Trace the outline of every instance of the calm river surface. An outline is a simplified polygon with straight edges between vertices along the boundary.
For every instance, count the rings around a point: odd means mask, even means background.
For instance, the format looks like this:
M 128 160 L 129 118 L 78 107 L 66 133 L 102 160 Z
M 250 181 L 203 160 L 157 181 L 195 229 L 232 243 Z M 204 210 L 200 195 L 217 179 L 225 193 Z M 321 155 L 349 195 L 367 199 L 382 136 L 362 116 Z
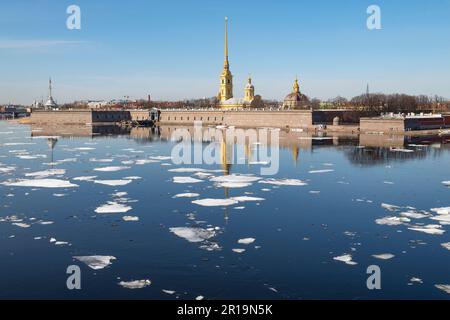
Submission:
M 244 149 L 243 164 L 175 164 L 170 155 L 176 143 L 169 136 L 176 128 L 163 127 L 158 130 L 143 128 L 128 130 L 111 127 L 97 128 L 41 128 L 0 121 L 0 298 L 51 298 L 74 299 L 84 298 L 167 299 L 406 299 L 449 299 L 450 282 L 450 189 L 445 182 L 450 180 L 450 137 L 330 136 L 312 136 L 299 132 L 279 132 L 279 170 L 275 175 L 263 176 L 259 170 L 268 164 L 257 158 L 257 151 L 266 147 L 262 144 L 236 145 L 217 140 L 219 160 L 229 157 L 234 147 Z M 367 290 L 367 268 L 372 265 L 379 266 L 381 271 L 381 290 Z M 81 269 L 81 290 L 67 290 L 67 270 L 73 264 Z

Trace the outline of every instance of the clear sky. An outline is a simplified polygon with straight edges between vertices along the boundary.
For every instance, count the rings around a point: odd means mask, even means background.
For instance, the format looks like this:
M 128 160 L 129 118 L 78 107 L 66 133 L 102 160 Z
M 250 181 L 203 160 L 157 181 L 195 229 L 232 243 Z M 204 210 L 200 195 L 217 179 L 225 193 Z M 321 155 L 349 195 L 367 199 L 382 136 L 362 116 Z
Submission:
M 144 98 L 149 94 L 156 100 L 172 100 L 215 96 L 218 90 L 218 78 L 223 65 L 223 39 L 224 17 L 230 18 L 230 56 L 231 70 L 234 74 L 235 96 L 242 96 L 247 76 L 251 73 L 257 93 L 264 98 L 281 100 L 291 89 L 294 78 L 298 75 L 302 91 L 309 96 L 325 99 L 339 95 L 350 97 L 365 92 L 366 84 L 370 84 L 371 91 L 390 93 L 401 92 L 412 94 L 437 94 L 450 98 L 450 0 L 327 0 L 271 0 L 157 0 L 70 0 L 0 0 L 0 103 L 28 103 L 47 95 L 47 82 L 50 75 L 54 81 L 54 96 L 59 103 L 80 99 L 104 99 L 121 98 L 126 95 L 135 98 Z M 381 7 L 382 30 L 367 30 L 367 7 L 373 3 Z M 73 3 L 81 7 L 81 30 L 66 29 L 67 7 Z

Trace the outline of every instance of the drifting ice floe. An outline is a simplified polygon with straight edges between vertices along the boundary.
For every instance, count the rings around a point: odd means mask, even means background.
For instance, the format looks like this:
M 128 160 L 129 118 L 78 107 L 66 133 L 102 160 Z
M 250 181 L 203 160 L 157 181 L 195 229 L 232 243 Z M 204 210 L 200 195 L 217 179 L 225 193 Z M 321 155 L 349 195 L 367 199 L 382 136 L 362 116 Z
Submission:
M 255 182 L 261 180 L 261 178 L 253 176 L 247 175 L 237 175 L 233 174 L 233 175 L 214 177 L 210 179 L 212 182 L 223 183 L 250 183 Z
M 450 250 L 450 242 L 448 243 L 442 243 L 441 246 L 446 249 L 449 250 Z
M 446 186 L 450 187 L 450 181 L 443 181 L 442 184 Z
M 122 217 L 123 220 L 127 222 L 135 222 L 139 221 L 139 217 L 133 216 L 126 216 Z
M 439 215 L 446 215 L 450 214 L 450 207 L 444 207 L 440 208 L 435 208 L 431 209 L 431 211 Z
M 99 184 L 110 186 L 124 186 L 129 184 L 133 181 L 131 180 L 94 180 L 94 183 Z
M 151 285 L 151 281 L 147 279 L 143 279 L 145 280 L 138 280 L 126 282 L 124 281 L 119 282 L 118 284 L 123 287 L 127 289 L 141 289 Z
M 325 169 L 323 170 L 312 170 L 308 172 L 311 174 L 327 173 L 334 172 L 334 170 L 330 169 Z
M 21 223 L 17 222 L 19 223 L 13 223 L 11 224 L 21 228 L 30 228 L 30 225 L 25 223 Z
M 308 184 L 307 183 L 301 180 L 295 179 L 276 179 L 270 178 L 272 179 L 266 179 L 258 182 L 264 184 L 268 184 L 280 186 L 305 186 Z
M 90 162 L 105 163 L 110 163 L 114 161 L 114 159 L 100 159 L 93 158 L 89 159 Z
M 238 240 L 238 243 L 241 244 L 248 245 L 253 243 L 257 240 L 253 238 L 246 238 Z
M 182 194 L 178 194 L 174 196 L 172 197 L 174 198 L 194 198 L 200 196 L 200 194 L 196 193 L 180 193 Z
M 450 294 L 450 285 L 438 284 L 434 286 L 436 287 L 436 288 L 441 290 L 449 294 Z
M 13 181 L 9 181 L 1 183 L 2 184 L 6 186 L 19 187 L 43 188 L 67 188 L 78 187 L 78 185 L 70 183 L 71 182 L 66 180 L 52 179 L 34 179 L 32 180 L 20 180 L 12 182 Z
M 353 261 L 352 260 L 352 255 L 348 254 L 344 254 L 344 255 L 332 258 L 337 261 L 343 262 L 349 265 L 356 265 L 357 263 Z
M 239 202 L 243 202 L 258 201 L 263 201 L 266 199 L 262 198 L 246 196 L 241 196 L 239 197 L 232 197 L 231 200 L 234 200 Z
M 30 173 L 26 173 L 25 176 L 30 177 L 34 177 L 45 178 L 50 176 L 59 175 L 63 175 L 67 172 L 66 171 L 65 169 L 52 169 L 48 170 Z
M 16 170 L 16 168 L 11 166 L 7 166 L 9 167 L 0 167 L 0 173 L 8 173 Z
M 181 184 L 198 183 L 203 182 L 203 180 L 196 179 L 191 177 L 174 177 L 173 180 L 174 183 Z
M 190 242 L 195 243 L 202 242 L 211 238 L 215 236 L 216 234 L 215 230 L 210 230 L 201 228 L 179 227 L 173 227 L 175 228 L 170 228 L 170 231 L 179 237 L 180 237 Z
M 116 257 L 112 256 L 102 256 L 96 255 L 94 256 L 74 256 L 73 258 L 79 261 L 84 263 L 89 267 L 94 270 L 99 270 L 104 268 L 110 265 L 112 260 L 116 260 Z
M 77 177 L 72 180 L 76 181 L 92 181 L 98 177 L 96 176 L 80 176 L 82 177 Z
M 411 153 L 415 151 L 413 150 L 401 148 L 391 148 L 390 151 L 392 152 L 396 152 Z
M 108 202 L 108 204 L 103 205 L 97 208 L 95 211 L 97 213 L 103 214 L 104 213 L 125 213 L 133 209 L 132 208 L 132 207 L 117 203 L 118 202 Z
M 221 188 L 243 188 L 248 187 L 252 185 L 251 183 L 239 182 L 223 182 L 221 183 L 216 183 L 216 187 Z
M 233 252 L 240 254 L 245 252 L 247 250 L 245 249 L 232 249 Z
M 238 203 L 238 201 L 230 199 L 200 199 L 202 200 L 198 200 L 192 201 L 193 204 L 197 204 L 197 205 L 209 207 L 220 206 L 228 206 L 233 205 Z
M 427 225 L 425 226 L 407 228 L 410 230 L 421 232 L 428 234 L 435 235 L 441 235 L 445 233 L 445 230 L 443 230 L 441 225 Z
M 151 156 L 153 157 L 148 157 L 153 160 L 158 160 L 163 161 L 170 160 L 173 158 L 169 156 Z
M 386 225 L 391 226 L 402 225 L 402 224 L 410 222 L 411 220 L 405 217 L 401 217 L 389 216 L 387 217 L 386 217 L 375 220 L 376 223 L 380 225 Z
M 387 253 L 383 254 L 379 254 L 373 255 L 371 256 L 377 259 L 386 260 L 387 260 L 391 259 L 395 257 L 395 255 Z
M 381 207 L 387 210 L 392 212 L 397 211 L 402 208 L 403 207 L 401 207 L 394 205 L 383 203 L 382 202 Z
M 124 166 L 111 166 L 107 167 L 95 168 L 94 171 L 105 172 L 115 172 L 130 169 L 130 167 Z

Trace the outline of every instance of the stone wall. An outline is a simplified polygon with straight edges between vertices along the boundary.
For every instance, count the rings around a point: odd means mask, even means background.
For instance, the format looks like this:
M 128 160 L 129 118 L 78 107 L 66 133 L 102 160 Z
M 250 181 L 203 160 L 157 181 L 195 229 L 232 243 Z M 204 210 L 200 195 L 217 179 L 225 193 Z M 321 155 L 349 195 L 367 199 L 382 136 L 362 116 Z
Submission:
M 380 132 L 384 133 L 403 132 L 405 131 L 405 121 L 402 119 L 393 119 L 371 118 L 360 118 L 360 132 Z
M 79 124 L 84 125 L 92 123 L 92 115 L 91 111 L 87 110 L 83 110 L 79 111 L 35 111 L 31 113 L 31 123 L 38 124 L 49 124 L 53 123 L 64 124 Z
M 311 111 L 224 111 L 217 110 L 205 111 L 170 111 L 162 110 L 160 120 L 160 124 L 183 125 L 193 125 L 195 121 L 202 121 L 204 125 L 223 125 L 241 127 L 264 127 L 287 128 L 303 128 L 307 129 L 312 128 L 312 115 Z

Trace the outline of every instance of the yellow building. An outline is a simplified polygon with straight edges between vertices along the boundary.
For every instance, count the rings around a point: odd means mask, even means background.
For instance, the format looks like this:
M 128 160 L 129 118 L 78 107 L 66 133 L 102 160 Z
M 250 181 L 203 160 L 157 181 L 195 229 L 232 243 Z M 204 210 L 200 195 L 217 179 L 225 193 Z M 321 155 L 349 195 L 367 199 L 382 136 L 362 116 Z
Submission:
M 228 18 L 225 18 L 225 57 L 224 66 L 222 72 L 220 76 L 220 87 L 218 95 L 218 103 L 220 108 L 227 109 L 233 109 L 253 107 L 254 108 L 259 107 L 263 107 L 261 96 L 257 95 L 255 97 L 255 89 L 249 76 L 248 81 L 245 87 L 245 94 L 244 98 L 234 98 L 233 93 L 233 76 L 230 70 L 228 51 Z
M 282 109 L 287 110 L 295 110 L 302 109 L 306 110 L 310 109 L 308 97 L 300 92 L 300 87 L 298 81 L 298 79 L 295 79 L 293 87 L 293 91 L 285 97 Z

